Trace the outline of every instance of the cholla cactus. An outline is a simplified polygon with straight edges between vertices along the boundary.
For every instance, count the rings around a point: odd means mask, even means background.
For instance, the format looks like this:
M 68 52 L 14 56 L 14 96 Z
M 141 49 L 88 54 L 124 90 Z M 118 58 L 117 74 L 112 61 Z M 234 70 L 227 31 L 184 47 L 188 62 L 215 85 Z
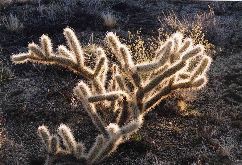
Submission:
M 127 46 L 121 43 L 116 35 L 112 33 L 107 33 L 106 38 L 108 45 L 118 60 L 116 64 L 112 63 L 112 73 L 111 80 L 107 79 L 108 62 L 103 48 L 97 48 L 97 57 L 96 66 L 94 70 L 84 65 L 84 60 L 83 51 L 77 38 L 73 30 L 67 28 L 63 31 L 68 44 L 69 50 L 64 46 L 59 46 L 57 52 L 53 52 L 51 40 L 44 34 L 40 39 L 40 46 L 33 43 L 29 44 L 29 52 L 12 56 L 12 61 L 17 64 L 29 61 L 45 64 L 54 64 L 62 66 L 83 76 L 88 80 L 92 82 L 91 86 L 82 81 L 74 88 L 74 92 L 91 118 L 93 123 L 100 133 L 97 137 L 95 142 L 89 151 L 86 151 L 84 144 L 76 141 L 71 131 L 67 126 L 62 124 L 58 129 L 58 133 L 62 141 L 55 135 L 51 135 L 46 126 L 39 126 L 38 132 L 49 154 L 46 163 L 50 164 L 56 159 L 61 156 L 72 155 L 79 160 L 84 160 L 88 164 L 94 164 L 99 162 L 112 153 L 117 147 L 121 143 L 129 139 L 130 135 L 139 129 L 142 125 L 144 115 L 162 100 L 171 94 L 173 91 L 190 89 L 197 90 L 203 87 L 207 81 L 206 74 L 211 62 L 211 58 L 205 54 L 204 45 L 194 45 L 191 38 L 184 39 L 182 33 L 175 33 L 162 44 L 156 52 L 157 58 L 150 62 L 138 63 L 137 65 L 132 58 L 132 55 Z M 109 110 L 108 115 L 115 118 L 109 120 L 110 125 L 106 125 L 107 121 L 100 114 L 107 106 Z M 63 142 L 63 148 L 59 145 Z

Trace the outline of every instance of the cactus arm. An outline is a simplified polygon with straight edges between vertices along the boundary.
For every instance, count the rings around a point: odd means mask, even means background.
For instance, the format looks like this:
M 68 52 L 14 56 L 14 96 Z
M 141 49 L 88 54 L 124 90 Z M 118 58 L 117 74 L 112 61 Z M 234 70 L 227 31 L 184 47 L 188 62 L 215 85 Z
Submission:
M 63 33 L 65 37 L 67 42 L 70 49 L 71 50 L 72 50 L 75 55 L 75 60 L 78 65 L 83 66 L 84 66 L 84 60 L 83 51 L 81 47 L 78 39 L 73 30 L 69 28 L 65 28 Z
M 58 133 L 63 140 L 64 144 L 64 145 L 69 152 L 71 153 L 75 153 L 76 151 L 77 142 L 76 141 L 70 129 L 70 128 L 63 124 L 62 123 L 58 129 Z
M 97 158 L 98 151 L 99 153 L 100 148 L 102 148 L 106 141 L 106 140 L 102 135 L 98 135 L 96 138 L 96 140 L 92 147 L 89 151 L 87 155 L 87 162 L 91 162 L 93 161 L 96 156 Z
M 126 96 L 127 98 L 127 94 L 125 92 L 121 91 L 114 91 L 112 92 L 111 92 L 99 95 L 95 95 L 88 98 L 88 101 L 91 103 L 102 101 L 106 100 L 110 101 L 114 101 L 120 98 Z
M 89 103 L 87 97 L 88 90 L 87 87 L 83 81 L 82 83 L 78 83 L 80 84 L 76 87 L 75 86 L 74 92 L 77 97 L 79 97 L 80 100 L 82 100 L 82 104 L 85 110 L 88 114 L 91 117 L 92 121 L 98 130 L 106 137 L 108 137 L 108 133 L 105 128 L 105 124 L 99 115 L 97 114 L 96 109 L 94 105 Z
M 129 120 L 131 116 L 129 109 L 130 109 L 129 105 L 130 107 L 129 100 L 125 97 L 124 96 L 122 103 L 122 109 L 119 113 L 118 117 L 116 119 L 116 123 L 121 126 L 125 125 L 125 122 L 126 124 L 128 120 Z
M 183 61 L 180 62 L 173 66 L 169 68 L 161 74 L 152 79 L 146 86 L 145 85 L 142 91 L 145 94 L 149 92 L 153 89 L 165 79 L 169 78 L 170 77 L 185 66 L 187 64 Z
M 97 155 L 93 160 L 92 158 L 91 164 L 100 162 L 102 160 L 106 157 L 110 155 L 115 149 L 116 151 L 117 146 L 121 143 L 122 143 L 124 137 L 130 134 L 131 134 L 136 131 L 140 128 L 143 122 L 143 117 L 141 116 L 138 118 L 140 119 L 134 120 L 130 122 L 126 125 L 118 129 L 117 132 L 112 133 L 112 135 L 109 140 L 107 140 L 105 144 L 99 151 Z
M 30 43 L 28 46 L 29 52 L 27 53 L 22 53 L 14 55 L 11 58 L 13 62 L 17 64 L 22 63 L 28 62 L 46 64 L 48 65 L 53 64 L 61 66 L 81 75 L 87 79 L 90 80 L 94 79 L 94 77 L 98 74 L 100 70 L 96 70 L 96 72 L 93 71 L 86 66 L 84 66 L 84 58 L 83 51 L 77 38 L 73 30 L 69 28 L 65 28 L 67 29 L 64 29 L 64 35 L 66 39 L 69 49 L 69 51 L 65 46 L 61 45 L 58 47 L 57 52 L 53 52 L 52 48 L 52 44 L 50 39 L 47 35 L 42 35 L 40 39 L 40 46 L 34 43 Z M 105 62 L 104 58 L 106 57 L 102 57 L 100 61 L 101 63 L 99 66 Z

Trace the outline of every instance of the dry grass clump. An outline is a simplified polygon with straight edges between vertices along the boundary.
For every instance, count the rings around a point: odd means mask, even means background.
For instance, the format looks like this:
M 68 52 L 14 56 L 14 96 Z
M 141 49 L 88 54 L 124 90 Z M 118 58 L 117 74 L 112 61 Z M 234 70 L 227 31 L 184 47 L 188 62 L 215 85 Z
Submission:
M 9 68 L 8 68 L 2 64 L 1 60 L 0 62 L 0 87 L 2 85 L 9 80 L 12 79 L 13 75 Z
M 0 0 L 0 10 L 5 8 L 11 5 L 18 4 L 24 4 L 29 2 L 30 3 L 36 2 L 38 0 Z
M 77 2 L 76 0 L 63 0 L 59 1 L 50 1 L 50 3 L 46 4 L 41 3 L 41 1 L 39 1 L 37 10 L 40 14 L 40 17 L 45 17 L 49 19 L 49 20 L 53 22 L 58 20 L 60 15 L 63 17 L 65 21 L 69 21 L 67 20 L 70 19 L 73 14 L 73 10 L 76 8 Z
M 14 16 L 11 12 L 10 14 L 6 16 L 6 15 L 2 18 L 2 22 L 6 29 L 12 32 L 17 32 L 21 31 L 24 27 L 23 24 L 15 14 Z
M 4 142 L 5 142 L 6 136 L 4 132 L 4 128 L 3 123 L 4 121 L 2 120 L 4 120 L 2 116 L 1 109 L 0 107 L 0 151 Z
M 159 20 L 161 24 L 161 28 L 159 29 L 160 37 L 163 38 L 168 36 L 175 31 L 177 31 L 181 32 L 186 36 L 192 38 L 196 44 L 203 44 L 210 55 L 215 53 L 214 52 L 215 46 L 206 39 L 206 35 L 207 31 L 209 28 L 213 28 L 216 24 L 215 16 L 214 13 L 213 9 L 209 6 L 209 10 L 208 12 L 198 13 L 194 16 L 195 15 L 184 15 L 181 17 L 179 17 L 173 12 L 166 14 L 163 13 L 163 19 L 159 18 Z
M 10 31 L 18 32 L 23 29 L 23 25 L 28 28 L 24 29 L 27 31 L 32 27 L 40 31 L 42 27 L 47 29 L 47 26 L 56 26 L 55 28 L 61 27 L 69 25 L 79 25 L 79 21 L 83 22 L 83 28 L 91 26 L 96 26 L 95 22 L 102 24 L 106 27 L 111 29 L 117 26 L 117 23 L 120 17 L 114 13 L 112 9 L 112 3 L 102 0 L 103 1 L 92 0 L 88 1 L 80 0 L 22 0 L 21 3 L 18 0 L 14 1 L 8 0 L 5 2 L 4 0 L 4 6 L 2 1 L 0 1 L 0 8 L 2 12 L 0 14 L 0 18 L 2 17 L 3 21 L 0 20 L 0 23 L 3 22 L 2 24 Z M 97 21 L 93 19 L 101 19 Z
M 158 47 L 160 43 L 159 44 L 159 40 L 157 40 L 157 38 L 150 36 L 152 37 L 146 37 L 142 36 L 141 31 L 139 30 L 133 33 L 129 31 L 128 33 L 128 37 L 125 41 L 130 50 L 133 52 L 133 57 L 135 61 L 135 62 L 140 63 L 146 61 L 150 61 L 156 58 L 155 51 Z
M 21 4 L 14 4 L 20 2 L 18 1 L 12 1 L 5 5 L 2 9 L 2 15 L 0 12 L 0 17 L 2 17 L 2 21 L 0 20 L 0 24 L 2 22 L 2 23 L 7 29 L 11 31 L 18 32 L 22 30 L 23 28 L 23 24 L 29 29 L 32 27 L 39 27 L 38 30 L 42 26 L 54 25 L 58 25 L 62 26 L 64 24 L 68 24 L 73 18 L 75 14 L 82 12 L 82 10 L 80 10 L 80 5 L 77 3 L 80 1 L 74 0 L 59 0 L 61 1 L 53 0 L 24 0 L 26 1 L 21 1 Z M 3 13 L 7 13 L 4 16 Z
M 117 20 L 118 20 L 117 16 L 112 13 L 108 11 L 109 12 L 103 12 L 101 15 L 103 21 L 103 25 L 108 28 L 113 28 L 117 26 Z
M 0 9 L 3 7 L 16 3 L 23 3 L 28 2 L 32 2 L 35 0 L 0 0 Z
M 4 132 L 3 128 L 0 128 L 0 149 L 1 149 L 3 144 L 4 144 L 6 138 Z M 1 127 L 1 122 L 0 125 Z

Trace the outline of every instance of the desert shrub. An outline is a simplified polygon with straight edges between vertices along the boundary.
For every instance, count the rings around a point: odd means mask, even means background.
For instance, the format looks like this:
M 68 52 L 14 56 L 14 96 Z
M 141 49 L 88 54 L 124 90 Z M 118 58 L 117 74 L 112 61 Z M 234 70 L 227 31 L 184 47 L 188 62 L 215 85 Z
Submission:
M 88 81 L 80 81 L 74 89 L 74 93 L 77 99 L 81 101 L 82 105 L 92 120 L 94 125 L 100 133 L 98 134 L 94 143 L 88 152 L 83 143 L 77 140 L 71 130 L 67 125 L 61 124 L 58 130 L 58 134 L 51 134 L 45 125 L 38 127 L 38 133 L 45 145 L 48 155 L 46 160 L 46 164 L 54 164 L 60 158 L 67 156 L 73 156 L 77 161 L 84 162 L 88 164 L 95 164 L 101 161 L 115 151 L 120 144 L 128 140 L 143 125 L 144 116 L 164 99 L 170 96 L 173 92 L 178 91 L 198 90 L 204 87 L 207 82 L 206 74 L 211 62 L 211 57 L 207 56 L 203 45 L 199 44 L 195 44 L 191 38 L 184 38 L 183 33 L 175 33 L 169 37 L 166 41 L 160 44 L 155 52 L 156 58 L 137 62 L 133 57 L 131 52 L 127 45 L 121 43 L 118 37 L 113 32 L 107 33 L 106 38 L 107 45 L 111 50 L 116 60 L 109 60 L 109 58 L 101 47 L 93 47 L 95 50 L 94 67 L 92 67 L 85 61 L 84 52 L 77 37 L 72 29 L 66 28 L 64 32 L 68 47 L 60 45 L 55 52 L 52 47 L 52 43 L 50 39 L 47 35 L 42 35 L 40 39 L 40 45 L 33 43 L 28 44 L 28 52 L 15 55 L 12 56 L 12 60 L 15 64 L 19 64 L 27 62 L 61 66 L 80 75 Z
M 14 32 L 18 32 L 22 30 L 24 28 L 23 23 L 19 20 L 17 16 L 10 13 L 10 15 L 6 16 L 3 17 L 2 20 L 3 25 L 5 26 L 7 30 Z

